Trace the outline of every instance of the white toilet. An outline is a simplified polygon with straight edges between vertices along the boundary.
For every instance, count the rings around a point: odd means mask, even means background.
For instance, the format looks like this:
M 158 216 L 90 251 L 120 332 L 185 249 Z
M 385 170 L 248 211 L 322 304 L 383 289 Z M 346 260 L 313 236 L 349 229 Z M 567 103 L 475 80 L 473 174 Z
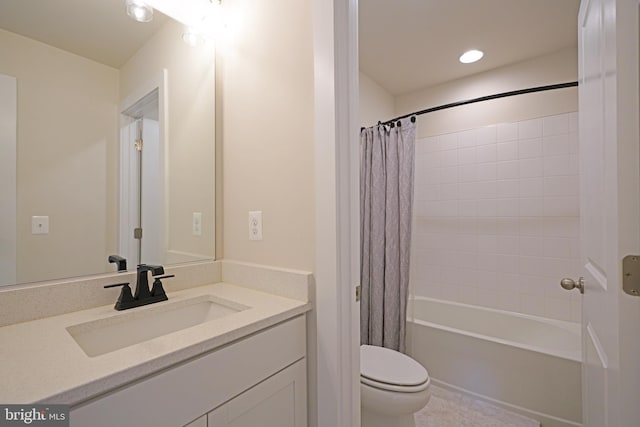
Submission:
M 381 347 L 366 345 L 362 345 L 360 350 L 361 372 L 360 378 L 361 398 L 361 427 L 415 427 L 414 414 L 425 406 L 430 398 L 430 380 L 427 370 L 421 365 L 410 357 L 396 351 Z

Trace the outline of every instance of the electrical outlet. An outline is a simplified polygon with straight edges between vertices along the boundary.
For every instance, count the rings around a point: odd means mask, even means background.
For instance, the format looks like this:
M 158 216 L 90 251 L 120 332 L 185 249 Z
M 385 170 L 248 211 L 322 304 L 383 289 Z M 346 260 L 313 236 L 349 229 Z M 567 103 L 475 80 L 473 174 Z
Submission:
M 49 216 L 32 216 L 32 234 L 49 234 Z
M 262 240 L 262 211 L 249 211 L 249 240 Z
M 195 236 L 201 236 L 202 234 L 202 213 L 200 212 L 193 212 L 192 227 L 192 234 Z

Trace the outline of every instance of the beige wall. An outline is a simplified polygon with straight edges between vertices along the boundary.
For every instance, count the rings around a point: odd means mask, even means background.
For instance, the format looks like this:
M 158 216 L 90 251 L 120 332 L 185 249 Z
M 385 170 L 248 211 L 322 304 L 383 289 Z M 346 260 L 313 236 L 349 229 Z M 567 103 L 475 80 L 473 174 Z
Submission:
M 115 226 L 117 203 L 117 113 L 118 71 L 114 69 L 18 35 L 0 29 L 0 73 L 17 77 L 18 92 L 17 207 L 17 274 L 19 283 L 83 274 L 90 274 L 108 269 L 106 257 L 97 257 L 95 253 L 106 254 L 117 248 L 117 230 Z M 33 215 L 49 215 L 50 231 L 48 235 L 31 235 L 31 219 Z
M 313 271 L 314 265 L 315 230 L 314 201 L 315 196 L 314 165 L 313 34 L 311 2 L 295 0 L 275 0 L 267 2 L 254 2 L 246 0 L 229 0 L 224 3 L 225 11 L 231 22 L 226 32 L 231 37 L 219 46 L 219 54 L 223 59 L 221 93 L 223 109 L 222 114 L 224 221 L 224 258 Z M 260 210 L 263 214 L 263 241 L 250 241 L 248 237 L 248 211 Z
M 167 165 L 168 248 L 169 254 L 166 262 L 171 263 L 191 254 L 196 258 L 210 258 L 214 255 L 215 239 L 214 195 L 215 165 L 215 71 L 214 52 L 212 42 L 192 49 L 181 40 L 183 26 L 170 19 L 121 69 L 120 86 L 120 100 L 125 99 L 146 83 L 150 76 L 156 76 L 166 68 L 168 72 L 168 131 L 166 159 Z M 194 236 L 192 232 L 192 212 L 202 212 L 202 236 Z M 147 207 L 162 212 L 163 206 Z
M 360 71 L 359 76 L 360 108 L 360 123 L 362 127 L 369 127 L 374 125 L 379 121 L 385 121 L 395 117 L 395 104 L 394 97 L 367 75 Z
M 396 98 L 396 114 L 400 115 L 448 103 L 509 91 L 577 80 L 577 46 L 543 56 L 453 81 Z M 568 88 L 489 101 L 453 108 L 420 116 L 418 122 L 418 137 L 431 136 L 505 122 L 514 122 L 538 117 L 577 111 L 577 88 Z

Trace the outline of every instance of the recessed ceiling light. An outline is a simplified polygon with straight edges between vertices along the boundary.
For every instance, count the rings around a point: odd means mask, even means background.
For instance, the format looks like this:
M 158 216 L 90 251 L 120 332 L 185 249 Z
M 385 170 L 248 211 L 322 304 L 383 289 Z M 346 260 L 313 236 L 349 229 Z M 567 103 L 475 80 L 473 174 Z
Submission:
M 469 50 L 461 55 L 459 59 L 460 62 L 465 63 L 471 63 L 475 62 L 479 60 L 483 57 L 484 53 L 482 51 L 478 50 Z

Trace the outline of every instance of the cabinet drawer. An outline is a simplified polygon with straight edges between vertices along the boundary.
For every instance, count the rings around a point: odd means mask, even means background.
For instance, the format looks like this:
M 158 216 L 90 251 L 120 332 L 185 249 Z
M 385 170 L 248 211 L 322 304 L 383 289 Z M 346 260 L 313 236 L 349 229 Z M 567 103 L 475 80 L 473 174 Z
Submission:
M 169 427 L 183 426 L 305 356 L 306 346 L 304 315 L 259 332 L 253 335 L 151 376 L 85 404 L 72 408 L 70 418 L 70 427 L 86 427 L 140 426 Z

